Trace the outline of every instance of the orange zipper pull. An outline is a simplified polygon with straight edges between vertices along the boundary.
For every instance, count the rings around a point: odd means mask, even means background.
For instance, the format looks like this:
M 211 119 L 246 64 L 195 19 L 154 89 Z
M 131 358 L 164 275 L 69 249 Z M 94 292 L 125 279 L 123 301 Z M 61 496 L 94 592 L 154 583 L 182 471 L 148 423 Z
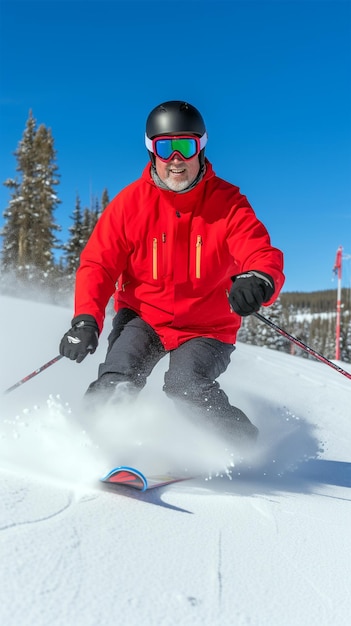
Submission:
M 155 280 L 158 278 L 157 263 L 157 238 L 153 238 L 153 244 L 152 263 L 152 275 Z
M 200 278 L 201 276 L 201 255 L 202 239 L 201 235 L 197 235 L 196 246 L 196 263 L 195 274 L 196 278 Z

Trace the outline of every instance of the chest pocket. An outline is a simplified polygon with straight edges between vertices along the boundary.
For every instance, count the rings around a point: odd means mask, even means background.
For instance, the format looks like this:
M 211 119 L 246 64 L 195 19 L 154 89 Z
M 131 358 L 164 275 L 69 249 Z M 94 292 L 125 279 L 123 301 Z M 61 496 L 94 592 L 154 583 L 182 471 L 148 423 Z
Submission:
M 167 251 L 167 240 L 166 233 L 162 233 L 160 237 L 153 237 L 152 242 L 152 276 L 153 280 L 157 280 L 163 278 L 167 275 Z
M 218 254 L 216 250 L 211 251 L 205 248 L 203 235 L 199 234 L 190 237 L 190 244 L 188 241 L 188 235 L 180 241 L 176 239 L 176 245 L 172 246 L 170 241 L 165 232 L 160 235 L 152 237 L 151 260 L 151 272 L 152 280 L 157 281 L 170 276 L 179 282 L 190 280 L 195 288 L 197 282 L 209 277 L 213 274 L 217 277 L 220 272 L 218 265 Z M 205 251 L 211 257 L 206 258 Z

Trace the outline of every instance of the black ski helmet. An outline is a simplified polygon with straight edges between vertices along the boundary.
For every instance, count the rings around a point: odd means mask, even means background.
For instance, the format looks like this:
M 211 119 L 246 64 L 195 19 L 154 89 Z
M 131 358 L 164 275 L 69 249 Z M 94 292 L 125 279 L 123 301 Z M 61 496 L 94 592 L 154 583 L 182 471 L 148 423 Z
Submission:
M 149 140 L 160 135 L 184 133 L 185 134 L 194 134 L 200 137 L 206 134 L 206 127 L 203 118 L 198 110 L 192 105 L 184 101 L 175 100 L 165 102 L 155 107 L 150 113 L 146 122 L 146 136 Z M 205 148 L 203 148 L 199 155 L 200 164 L 202 168 L 204 164 L 204 154 Z M 149 151 L 150 158 L 153 164 L 155 164 L 155 157 L 153 153 Z

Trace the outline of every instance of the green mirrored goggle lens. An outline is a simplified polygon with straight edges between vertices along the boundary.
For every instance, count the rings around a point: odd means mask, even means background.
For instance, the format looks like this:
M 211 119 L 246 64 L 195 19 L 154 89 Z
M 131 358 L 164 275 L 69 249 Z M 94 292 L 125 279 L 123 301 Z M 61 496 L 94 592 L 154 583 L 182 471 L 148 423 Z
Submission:
M 185 159 L 189 159 L 195 156 L 198 152 L 198 143 L 195 138 L 163 138 L 155 141 L 155 151 L 156 155 L 162 159 L 167 160 L 171 157 L 174 152 L 179 152 Z

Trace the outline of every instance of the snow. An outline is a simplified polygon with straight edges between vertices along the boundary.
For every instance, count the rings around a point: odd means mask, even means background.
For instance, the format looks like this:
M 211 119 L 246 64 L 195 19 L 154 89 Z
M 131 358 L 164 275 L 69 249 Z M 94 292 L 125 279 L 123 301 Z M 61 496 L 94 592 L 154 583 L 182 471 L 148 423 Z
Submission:
M 64 358 L 7 395 L 1 394 L 0 459 L 0 555 L 1 581 L 0 623 L 6 626 L 111 626 L 115 624 L 157 626 L 341 626 L 350 623 L 351 539 L 350 380 L 325 364 L 258 347 L 238 344 L 227 372 L 221 378 L 221 384 L 233 402 L 245 411 L 262 432 L 256 450 L 242 459 L 224 449 L 224 444 L 186 422 L 161 391 L 167 358 L 158 365 L 134 407 L 123 403 L 119 412 L 109 412 L 93 420 L 81 401 L 87 385 L 95 378 L 98 365 L 105 355 L 109 318 L 97 352 L 78 365 Z M 67 308 L 0 296 L 2 338 L 1 361 L 3 391 L 57 355 L 59 341 L 69 324 L 72 312 Z M 212 479 L 199 478 L 145 493 L 105 490 L 97 479 L 114 465 L 127 462 L 148 471 L 179 465 L 211 474 Z M 225 459 L 233 462 L 231 479 L 221 471 Z M 340 364 L 350 372 L 350 364 Z

